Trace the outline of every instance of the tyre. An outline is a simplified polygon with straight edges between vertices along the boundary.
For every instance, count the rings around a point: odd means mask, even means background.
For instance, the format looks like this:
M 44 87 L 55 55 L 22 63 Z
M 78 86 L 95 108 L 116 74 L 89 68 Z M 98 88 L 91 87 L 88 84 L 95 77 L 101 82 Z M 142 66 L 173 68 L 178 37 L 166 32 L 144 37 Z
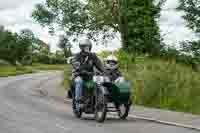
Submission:
M 118 106 L 118 117 L 119 115 L 120 119 L 124 119 L 123 120 L 127 118 L 129 113 L 130 107 L 130 105 L 126 104 L 122 104 Z
M 96 121 L 101 123 L 105 121 L 107 112 L 107 101 L 106 97 L 102 92 L 101 90 L 98 90 L 96 94 L 96 98 L 95 113 L 95 117 Z
M 72 90 L 70 88 L 68 91 L 67 89 L 67 94 L 64 96 L 67 98 L 72 99 Z

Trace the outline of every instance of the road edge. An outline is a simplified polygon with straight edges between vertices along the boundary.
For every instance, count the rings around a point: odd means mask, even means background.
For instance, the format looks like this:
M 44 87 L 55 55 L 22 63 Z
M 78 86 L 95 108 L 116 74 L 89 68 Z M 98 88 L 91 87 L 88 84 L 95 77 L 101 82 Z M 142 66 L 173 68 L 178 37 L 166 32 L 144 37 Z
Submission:
M 142 120 L 149 121 L 156 123 L 167 125 L 179 127 L 186 128 L 194 130 L 200 131 L 200 127 L 197 127 L 190 125 L 183 124 L 174 122 L 167 121 L 153 118 L 152 116 L 152 118 L 148 117 L 144 117 L 130 114 L 129 117 L 131 118 L 138 119 Z M 68 99 L 65 98 L 64 101 L 65 104 L 71 104 L 72 101 Z

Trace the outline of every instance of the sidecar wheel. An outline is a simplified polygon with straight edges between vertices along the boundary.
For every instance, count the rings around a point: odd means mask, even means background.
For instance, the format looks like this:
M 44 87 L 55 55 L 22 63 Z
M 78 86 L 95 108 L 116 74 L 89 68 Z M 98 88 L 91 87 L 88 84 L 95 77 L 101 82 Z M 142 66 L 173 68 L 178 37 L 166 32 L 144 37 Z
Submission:
M 120 106 L 119 104 L 118 111 L 118 117 L 119 115 L 120 119 L 124 119 L 123 120 L 127 118 L 129 113 L 130 107 L 130 105 L 122 104 Z

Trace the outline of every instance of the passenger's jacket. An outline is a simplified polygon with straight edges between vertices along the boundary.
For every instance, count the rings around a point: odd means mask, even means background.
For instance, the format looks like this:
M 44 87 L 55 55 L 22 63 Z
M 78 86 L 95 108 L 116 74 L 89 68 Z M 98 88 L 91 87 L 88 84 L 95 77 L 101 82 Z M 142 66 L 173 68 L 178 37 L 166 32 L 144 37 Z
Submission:
M 105 68 L 107 76 L 113 81 L 114 81 L 118 78 L 122 76 L 121 72 L 117 69 L 112 70 L 107 68 Z
M 95 53 L 83 53 L 81 52 L 75 55 L 73 60 L 72 61 L 73 69 L 72 74 L 73 72 L 73 77 L 82 76 L 82 73 L 86 71 L 87 72 L 94 72 L 94 68 L 95 66 L 97 70 L 101 72 L 105 72 L 104 67 L 100 60 Z

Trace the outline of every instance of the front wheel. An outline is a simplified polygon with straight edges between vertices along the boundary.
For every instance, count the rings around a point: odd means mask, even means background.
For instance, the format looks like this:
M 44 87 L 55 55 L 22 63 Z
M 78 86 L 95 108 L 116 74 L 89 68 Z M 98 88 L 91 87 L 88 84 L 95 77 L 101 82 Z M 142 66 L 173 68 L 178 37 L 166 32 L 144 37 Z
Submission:
M 122 104 L 118 106 L 118 117 L 119 115 L 120 119 L 124 119 L 123 120 L 127 118 L 129 113 L 130 107 L 130 105 L 126 104 Z
M 102 92 L 100 89 L 96 94 L 96 98 L 95 113 L 95 117 L 96 121 L 102 123 L 100 122 L 104 122 L 105 118 L 106 120 L 107 108 L 107 102 L 106 97 Z

